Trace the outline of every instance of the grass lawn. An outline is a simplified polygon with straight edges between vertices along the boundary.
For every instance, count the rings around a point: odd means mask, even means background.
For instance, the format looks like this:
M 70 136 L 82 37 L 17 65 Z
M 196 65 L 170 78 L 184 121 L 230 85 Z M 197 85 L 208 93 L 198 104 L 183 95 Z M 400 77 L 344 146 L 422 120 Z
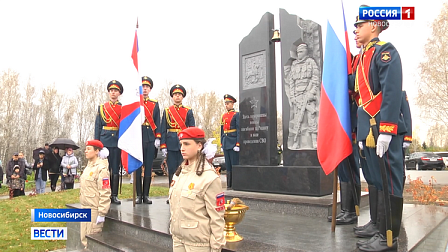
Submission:
M 0 251 L 48 251 L 65 248 L 66 241 L 41 241 L 31 240 L 31 227 L 62 227 L 66 226 L 66 222 L 37 222 L 35 223 L 31 222 L 31 209 L 38 208 L 66 208 L 66 204 L 79 202 L 79 189 L 73 189 L 60 192 L 51 192 L 34 196 L 23 196 L 0 201 L 0 211 L 2 218 L 0 225 Z M 151 186 L 150 197 L 164 196 L 168 195 L 168 188 L 164 187 Z M 132 198 L 132 184 L 122 184 L 122 194 L 118 196 L 121 199 L 127 199 Z

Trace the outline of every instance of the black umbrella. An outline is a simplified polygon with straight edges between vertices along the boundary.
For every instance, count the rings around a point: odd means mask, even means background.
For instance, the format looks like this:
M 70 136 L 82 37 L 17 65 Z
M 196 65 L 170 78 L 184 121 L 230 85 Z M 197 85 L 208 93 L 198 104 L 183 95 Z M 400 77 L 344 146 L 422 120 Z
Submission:
M 57 138 L 51 145 L 50 143 L 50 147 L 54 148 L 55 147 L 59 147 L 57 148 L 65 150 L 67 148 L 71 148 L 74 150 L 79 149 L 79 145 L 78 147 L 73 140 L 66 138 Z
M 46 152 L 47 153 L 45 149 L 41 147 L 40 148 L 34 149 L 33 152 L 33 158 L 34 160 L 38 160 L 39 158 L 39 152 L 42 150 Z

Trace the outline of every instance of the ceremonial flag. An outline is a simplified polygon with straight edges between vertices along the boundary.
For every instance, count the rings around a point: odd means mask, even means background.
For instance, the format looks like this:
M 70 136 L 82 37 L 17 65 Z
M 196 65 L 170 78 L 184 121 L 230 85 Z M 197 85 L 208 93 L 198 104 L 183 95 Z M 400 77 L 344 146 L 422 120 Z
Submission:
M 331 14 L 327 21 L 327 29 L 324 60 L 321 93 L 321 98 L 318 127 L 317 152 L 319 161 L 324 171 L 327 175 L 333 171 L 338 165 L 343 160 L 352 153 L 351 129 L 348 86 L 348 76 L 351 66 L 350 50 L 342 0 L 340 5 L 331 9 Z
M 121 157 L 123 166 L 129 174 L 141 167 L 143 163 L 142 138 L 142 133 L 141 128 L 143 115 L 141 107 L 143 99 L 141 83 L 138 70 L 138 44 L 137 29 L 135 33 L 133 48 L 131 57 L 136 70 L 136 75 L 135 82 L 125 84 L 123 82 L 123 89 L 127 91 L 122 98 L 122 109 L 120 122 L 118 146 L 122 151 Z

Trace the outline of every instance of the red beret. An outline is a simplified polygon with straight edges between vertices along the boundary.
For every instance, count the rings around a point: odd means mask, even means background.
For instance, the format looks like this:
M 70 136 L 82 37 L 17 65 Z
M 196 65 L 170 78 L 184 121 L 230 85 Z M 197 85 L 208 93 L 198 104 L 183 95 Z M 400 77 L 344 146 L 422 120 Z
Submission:
M 104 148 L 103 147 L 103 145 L 101 141 L 97 140 L 90 140 L 86 142 L 86 146 L 91 146 L 98 147 L 100 149 Z
M 186 139 L 201 139 L 205 138 L 205 134 L 203 130 L 197 127 L 190 127 L 183 130 L 178 134 L 179 140 Z

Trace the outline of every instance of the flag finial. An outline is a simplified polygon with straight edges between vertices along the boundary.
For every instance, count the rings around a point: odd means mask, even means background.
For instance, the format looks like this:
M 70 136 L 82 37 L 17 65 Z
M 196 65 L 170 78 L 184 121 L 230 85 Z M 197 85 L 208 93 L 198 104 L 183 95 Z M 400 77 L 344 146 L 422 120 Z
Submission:
M 138 19 L 137 17 L 137 22 L 136 27 L 138 30 Z

